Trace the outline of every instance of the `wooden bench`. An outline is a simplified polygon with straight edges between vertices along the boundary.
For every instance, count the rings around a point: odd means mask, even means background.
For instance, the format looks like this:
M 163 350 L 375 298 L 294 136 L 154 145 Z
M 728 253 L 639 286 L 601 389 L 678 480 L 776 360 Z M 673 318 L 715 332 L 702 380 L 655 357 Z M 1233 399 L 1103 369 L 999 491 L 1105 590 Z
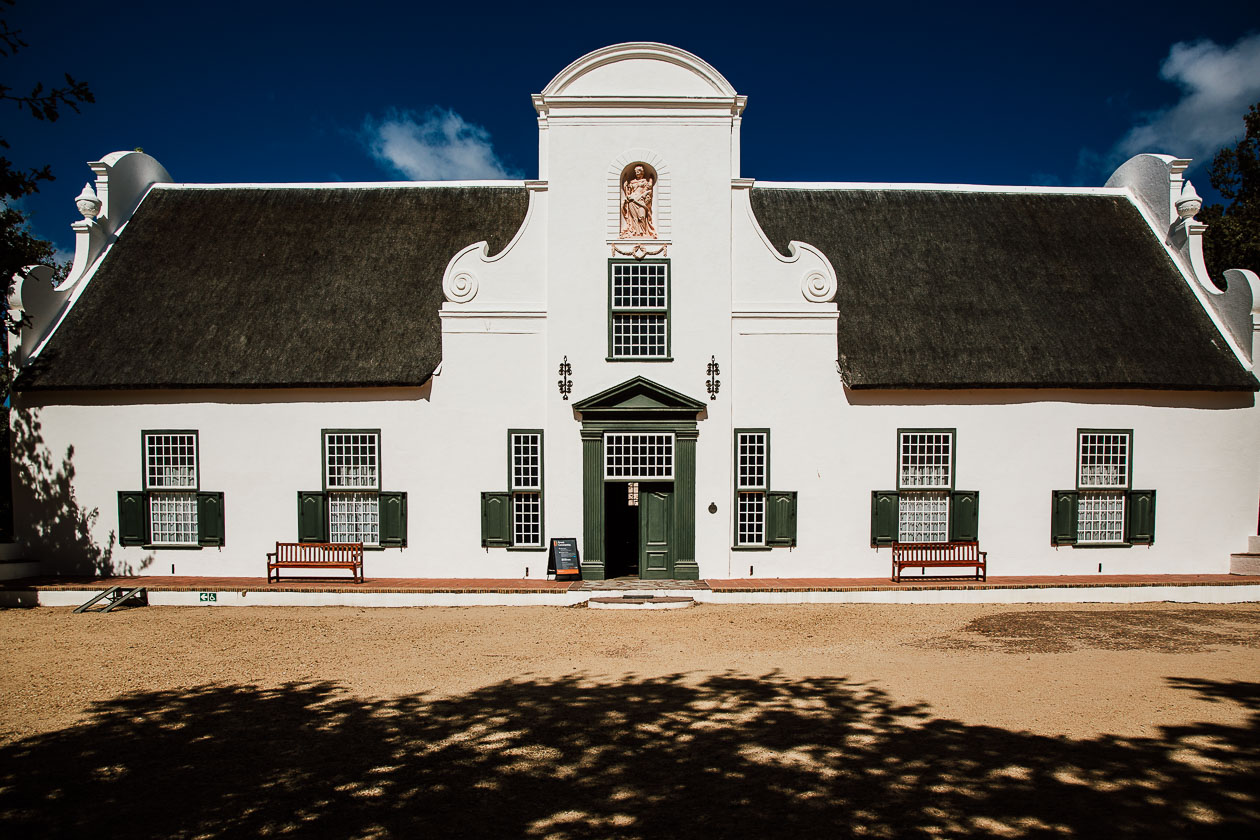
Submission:
M 287 543 L 277 542 L 275 551 L 267 554 L 268 583 L 275 582 L 280 581 L 280 568 L 350 569 L 355 583 L 363 583 L 363 543 Z
M 892 543 L 892 581 L 900 582 L 902 569 L 908 567 L 932 568 L 943 567 L 975 567 L 976 580 L 987 580 L 987 552 L 979 551 L 978 542 L 962 542 Z

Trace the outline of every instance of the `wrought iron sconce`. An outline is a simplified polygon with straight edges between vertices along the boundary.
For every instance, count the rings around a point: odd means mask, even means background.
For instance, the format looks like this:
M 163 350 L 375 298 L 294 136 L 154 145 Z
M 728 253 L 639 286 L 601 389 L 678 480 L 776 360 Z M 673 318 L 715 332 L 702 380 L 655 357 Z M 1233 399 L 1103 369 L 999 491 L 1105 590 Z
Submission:
M 559 391 L 566 402 L 572 390 L 572 380 L 570 379 L 572 372 L 572 367 L 565 355 L 558 371 L 561 378 L 558 382 Z
M 716 360 L 715 356 L 711 356 L 711 360 L 707 367 L 708 380 L 706 382 L 707 391 L 711 400 L 716 400 L 716 396 L 720 388 L 720 382 L 717 378 L 720 374 L 720 368 Z

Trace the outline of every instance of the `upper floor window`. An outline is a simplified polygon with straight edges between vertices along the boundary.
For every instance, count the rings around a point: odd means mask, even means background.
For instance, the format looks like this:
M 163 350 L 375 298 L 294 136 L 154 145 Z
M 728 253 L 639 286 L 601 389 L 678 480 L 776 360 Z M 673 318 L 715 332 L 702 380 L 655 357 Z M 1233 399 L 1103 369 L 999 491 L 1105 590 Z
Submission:
M 614 260 L 609 263 L 609 358 L 619 360 L 668 360 L 670 356 L 670 260 Z

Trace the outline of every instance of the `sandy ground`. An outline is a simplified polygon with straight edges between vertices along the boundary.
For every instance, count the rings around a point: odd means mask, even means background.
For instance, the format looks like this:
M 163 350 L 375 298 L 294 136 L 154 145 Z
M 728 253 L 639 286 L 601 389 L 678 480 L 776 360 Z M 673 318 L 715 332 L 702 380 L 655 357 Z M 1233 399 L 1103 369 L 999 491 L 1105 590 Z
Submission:
M 103 615 L 73 615 L 68 609 L 0 610 L 0 823 L 6 836 L 204 837 L 208 836 L 411 837 L 432 834 L 497 837 L 1037 836 L 1110 837 L 1260 836 L 1260 605 L 704 606 L 668 612 L 597 611 L 580 608 L 140 608 Z M 135 814 L 121 822 L 100 819 L 114 813 Z

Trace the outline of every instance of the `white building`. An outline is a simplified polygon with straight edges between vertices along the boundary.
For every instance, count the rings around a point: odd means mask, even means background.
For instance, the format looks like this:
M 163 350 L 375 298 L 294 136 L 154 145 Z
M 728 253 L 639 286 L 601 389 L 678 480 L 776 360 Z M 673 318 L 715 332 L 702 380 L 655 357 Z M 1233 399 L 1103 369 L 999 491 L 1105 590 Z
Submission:
M 577 537 L 584 577 L 883 577 L 891 541 L 979 539 L 994 574 L 1223 572 L 1256 529 L 1260 457 L 1252 357 L 1254 274 L 1235 270 L 1221 291 L 1203 270 L 1196 198 L 1182 174 L 1189 161 L 1145 154 L 1126 163 L 1099 189 L 756 182 L 739 169 L 743 96 L 698 56 L 658 43 L 605 47 L 574 62 L 533 98 L 540 132 L 537 181 L 275 185 L 176 184 L 156 160 L 139 152 L 116 153 L 93 165 L 72 275 L 56 290 L 32 271 L 10 301 L 13 318 L 25 316 L 13 407 L 17 537 L 45 572 L 259 576 L 275 541 L 365 541 L 368 577 L 543 577 L 549 537 Z

